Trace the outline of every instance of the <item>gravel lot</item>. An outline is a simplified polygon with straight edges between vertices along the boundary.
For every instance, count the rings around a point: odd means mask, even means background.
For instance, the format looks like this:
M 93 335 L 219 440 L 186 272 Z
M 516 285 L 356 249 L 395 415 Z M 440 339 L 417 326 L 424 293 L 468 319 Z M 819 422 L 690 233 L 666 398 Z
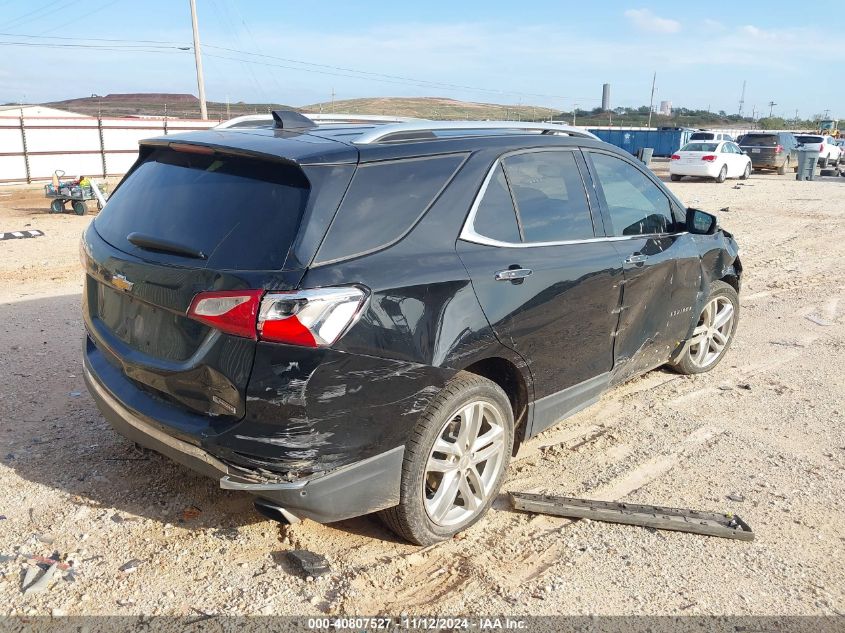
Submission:
M 0 242 L 0 328 L 4 338 L 0 364 L 0 614 L 194 614 L 193 609 L 216 614 L 481 614 L 845 614 L 845 234 L 845 178 L 800 183 L 789 176 L 755 174 L 747 183 L 686 181 L 670 185 L 687 204 L 719 212 L 720 222 L 738 238 L 746 271 L 739 331 L 730 355 L 711 374 L 686 378 L 661 369 L 617 388 L 594 406 L 524 445 L 503 488 L 736 512 L 753 527 L 757 539 L 751 543 L 632 527 L 511 512 L 504 494 L 486 520 L 453 540 L 424 550 L 398 542 L 376 520 L 365 517 L 328 526 L 306 522 L 290 528 L 261 518 L 247 496 L 228 492 L 157 455 L 139 453 L 104 422 L 87 393 L 81 375 L 79 235 L 92 216 L 50 215 L 38 188 L 0 188 L 0 230 L 42 229 L 45 237 Z M 44 592 L 23 595 L 20 584 L 34 556 L 49 556 L 57 551 L 69 565 Z M 333 571 L 312 581 L 299 578 L 283 552 L 301 547 L 327 556 Z

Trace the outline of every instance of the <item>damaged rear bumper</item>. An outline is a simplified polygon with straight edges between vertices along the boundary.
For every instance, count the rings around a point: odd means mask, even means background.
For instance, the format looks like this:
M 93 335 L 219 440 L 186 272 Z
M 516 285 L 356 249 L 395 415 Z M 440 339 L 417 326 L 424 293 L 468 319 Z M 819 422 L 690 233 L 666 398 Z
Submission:
M 127 407 L 101 383 L 86 358 L 84 369 L 85 381 L 98 407 L 106 419 L 120 434 L 177 462 L 204 475 L 218 479 L 222 488 L 248 492 L 284 510 L 283 515 L 290 520 L 297 518 L 307 518 L 324 523 L 332 522 L 381 510 L 398 504 L 404 446 L 400 446 L 336 469 L 291 481 L 270 480 L 256 473 L 254 477 L 246 475 L 242 470 L 232 468 L 202 448 L 166 433 L 153 421 Z

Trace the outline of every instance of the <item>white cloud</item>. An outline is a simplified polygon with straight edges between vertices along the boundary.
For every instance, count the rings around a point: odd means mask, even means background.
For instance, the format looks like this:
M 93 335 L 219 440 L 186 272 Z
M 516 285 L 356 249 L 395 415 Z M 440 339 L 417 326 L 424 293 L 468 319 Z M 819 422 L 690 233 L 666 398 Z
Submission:
M 625 12 L 625 16 L 633 23 L 636 28 L 645 31 L 663 33 L 675 33 L 681 30 L 681 23 L 672 19 L 657 16 L 648 9 L 630 9 Z
M 724 24 L 716 20 L 709 18 L 705 18 L 703 21 L 703 25 L 707 30 L 714 31 L 724 31 L 726 28 Z

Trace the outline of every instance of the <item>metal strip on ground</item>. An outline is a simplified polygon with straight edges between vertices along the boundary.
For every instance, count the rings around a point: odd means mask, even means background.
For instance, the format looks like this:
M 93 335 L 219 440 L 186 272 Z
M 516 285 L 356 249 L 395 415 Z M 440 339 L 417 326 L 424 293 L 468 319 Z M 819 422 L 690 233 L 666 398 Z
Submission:
M 584 518 L 593 520 L 693 533 L 749 541 L 754 540 L 754 534 L 749 526 L 737 515 L 648 505 L 580 499 L 568 497 L 516 492 L 509 492 L 513 507 L 518 510 L 572 518 Z

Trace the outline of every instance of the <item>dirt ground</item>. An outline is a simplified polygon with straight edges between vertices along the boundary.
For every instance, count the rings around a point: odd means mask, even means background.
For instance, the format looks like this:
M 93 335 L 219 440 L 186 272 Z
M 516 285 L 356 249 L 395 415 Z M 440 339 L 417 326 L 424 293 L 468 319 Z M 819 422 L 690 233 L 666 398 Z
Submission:
M 845 178 L 801 183 L 788 176 L 755 174 L 747 183 L 686 181 L 670 185 L 687 204 L 718 212 L 721 223 L 739 240 L 745 271 L 739 332 L 727 359 L 709 374 L 688 378 L 660 369 L 615 389 L 595 405 L 527 443 L 512 466 L 503 490 L 533 491 L 738 513 L 754 529 L 756 540 L 747 542 L 513 512 L 504 493 L 486 519 L 460 537 L 425 550 L 399 542 L 377 520 L 366 517 L 326 526 L 307 522 L 288 528 L 260 517 L 246 495 L 219 490 L 215 483 L 155 455 L 143 454 L 109 428 L 88 396 L 81 375 L 80 271 L 77 239 L 93 216 L 49 215 L 37 188 L 0 187 L 0 230 L 41 229 L 45 237 L 0 242 L 0 381 L 0 614 L 269 614 L 741 614 L 845 614 Z M 69 564 L 43 593 L 22 594 L 21 581 L 33 558 L 57 552 Z M 301 547 L 327 556 L 332 572 L 311 581 L 300 578 L 283 552 Z

